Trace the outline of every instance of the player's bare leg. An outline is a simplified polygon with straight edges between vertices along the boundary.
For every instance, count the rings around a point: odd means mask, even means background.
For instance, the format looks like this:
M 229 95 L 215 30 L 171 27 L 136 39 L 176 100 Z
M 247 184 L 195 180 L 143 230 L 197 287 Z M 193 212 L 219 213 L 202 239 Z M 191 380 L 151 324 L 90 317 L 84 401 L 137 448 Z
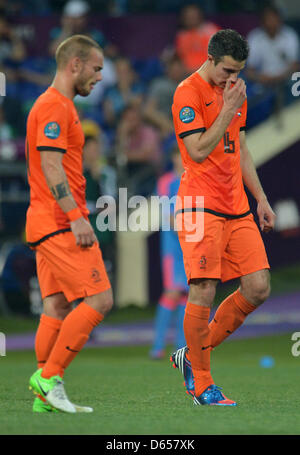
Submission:
M 105 316 L 111 309 L 113 305 L 113 296 L 112 291 L 113 290 L 109 289 L 101 293 L 91 296 L 85 297 L 84 301 L 88 305 L 92 307 L 93 309 L 102 314 Z
M 43 300 L 43 314 L 56 319 L 63 320 L 69 313 L 72 309 L 72 303 L 68 302 L 63 293 L 58 293 L 45 297 Z
M 270 282 L 270 273 L 268 269 L 263 269 L 247 275 L 240 277 L 240 291 L 245 298 L 256 307 L 260 305 L 266 301 L 270 294 L 271 289 Z

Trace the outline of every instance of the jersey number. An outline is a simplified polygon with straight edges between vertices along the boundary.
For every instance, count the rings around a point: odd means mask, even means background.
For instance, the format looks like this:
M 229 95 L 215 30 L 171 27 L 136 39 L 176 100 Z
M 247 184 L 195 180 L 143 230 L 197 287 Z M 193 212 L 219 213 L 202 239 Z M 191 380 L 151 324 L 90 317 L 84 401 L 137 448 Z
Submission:
M 224 153 L 234 153 L 235 151 L 235 145 L 234 141 L 230 141 L 229 134 L 227 131 L 224 135 Z

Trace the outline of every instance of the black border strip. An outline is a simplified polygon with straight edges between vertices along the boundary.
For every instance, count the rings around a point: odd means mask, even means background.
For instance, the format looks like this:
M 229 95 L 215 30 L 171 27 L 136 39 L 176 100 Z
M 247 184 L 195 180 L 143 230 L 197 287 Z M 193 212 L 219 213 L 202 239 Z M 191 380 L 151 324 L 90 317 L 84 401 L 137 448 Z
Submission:
M 195 129 L 180 133 L 179 136 L 182 139 L 187 136 L 195 133 L 201 132 L 205 132 L 206 130 L 206 128 L 204 127 L 202 128 Z
M 52 151 L 57 152 L 66 153 L 66 149 L 61 148 L 57 147 L 47 146 L 38 146 L 37 149 L 39 151 Z
M 56 235 L 67 232 L 71 232 L 71 228 L 64 228 L 46 235 L 47 236 L 42 237 L 42 238 L 35 242 L 27 242 L 27 243 L 30 247 L 34 247 L 37 246 L 46 240 Z
M 217 212 L 211 209 L 206 208 L 194 207 L 192 208 L 190 208 L 180 209 L 175 212 L 175 216 L 178 214 L 186 212 L 206 212 L 214 215 L 219 217 L 223 217 L 227 219 L 237 219 L 242 218 L 247 216 L 252 213 L 251 212 L 250 210 L 242 214 L 238 215 L 225 214 L 223 213 Z

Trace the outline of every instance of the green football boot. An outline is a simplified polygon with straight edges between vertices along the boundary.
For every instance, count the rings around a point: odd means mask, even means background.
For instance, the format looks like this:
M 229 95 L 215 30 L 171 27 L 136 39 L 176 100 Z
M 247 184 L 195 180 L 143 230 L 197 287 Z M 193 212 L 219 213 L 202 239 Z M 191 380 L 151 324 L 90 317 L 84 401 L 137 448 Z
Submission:
M 63 382 L 61 377 L 57 375 L 52 377 L 48 379 L 41 376 L 42 369 L 38 369 L 31 377 L 29 383 L 30 384 L 29 389 L 32 390 L 35 395 L 41 395 L 45 399 L 47 403 L 42 403 L 56 409 L 56 410 L 68 413 L 88 413 L 93 412 L 93 408 L 81 406 L 71 403 L 66 394 L 64 387 Z M 41 407 L 41 404 L 34 404 L 34 407 Z M 44 412 L 50 412 L 45 410 Z
M 33 390 L 33 393 L 41 395 L 47 402 L 51 406 L 63 412 L 70 413 L 76 413 L 75 407 L 69 400 L 64 389 L 63 381 L 61 377 L 57 375 L 52 377 L 48 379 L 41 376 L 42 369 L 39 369 L 32 375 L 29 382 L 30 386 L 29 385 L 30 390 Z
M 46 402 L 45 402 L 40 398 L 38 396 L 34 399 L 32 411 L 34 412 L 41 413 L 45 413 L 54 412 L 58 413 L 59 411 L 56 409 L 52 407 Z

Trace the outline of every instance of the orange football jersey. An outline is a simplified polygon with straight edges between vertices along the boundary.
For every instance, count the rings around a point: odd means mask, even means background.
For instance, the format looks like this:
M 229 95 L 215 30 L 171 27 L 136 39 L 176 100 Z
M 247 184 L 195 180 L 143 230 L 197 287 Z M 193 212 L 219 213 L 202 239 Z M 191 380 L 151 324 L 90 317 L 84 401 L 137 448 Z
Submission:
M 219 214 L 238 215 L 245 213 L 249 210 L 248 200 L 244 188 L 240 163 L 240 146 L 239 135 L 241 130 L 245 129 L 247 110 L 247 101 L 236 112 L 222 139 L 215 148 L 202 163 L 197 163 L 190 157 L 183 140 L 188 135 L 199 132 L 205 132 L 213 124 L 220 112 L 223 105 L 223 89 L 211 85 L 202 78 L 199 73 L 196 72 L 179 84 L 174 95 L 172 110 L 175 131 L 185 171 L 182 177 L 178 194 L 183 200 L 183 196 L 193 196 L 193 207 L 195 207 L 195 196 L 204 196 L 204 207 Z
M 41 152 L 50 151 L 63 153 L 63 165 L 72 194 L 83 215 L 88 217 L 88 211 L 86 207 L 85 194 L 86 181 L 83 175 L 82 150 L 84 143 L 84 136 L 73 101 L 63 95 L 53 87 L 49 87 L 36 101 L 29 114 L 27 122 L 26 153 L 28 180 L 30 188 L 30 204 L 27 211 L 26 226 L 26 235 L 28 243 L 33 245 L 52 235 L 70 229 L 70 222 L 54 198 L 47 184 L 41 165 Z

